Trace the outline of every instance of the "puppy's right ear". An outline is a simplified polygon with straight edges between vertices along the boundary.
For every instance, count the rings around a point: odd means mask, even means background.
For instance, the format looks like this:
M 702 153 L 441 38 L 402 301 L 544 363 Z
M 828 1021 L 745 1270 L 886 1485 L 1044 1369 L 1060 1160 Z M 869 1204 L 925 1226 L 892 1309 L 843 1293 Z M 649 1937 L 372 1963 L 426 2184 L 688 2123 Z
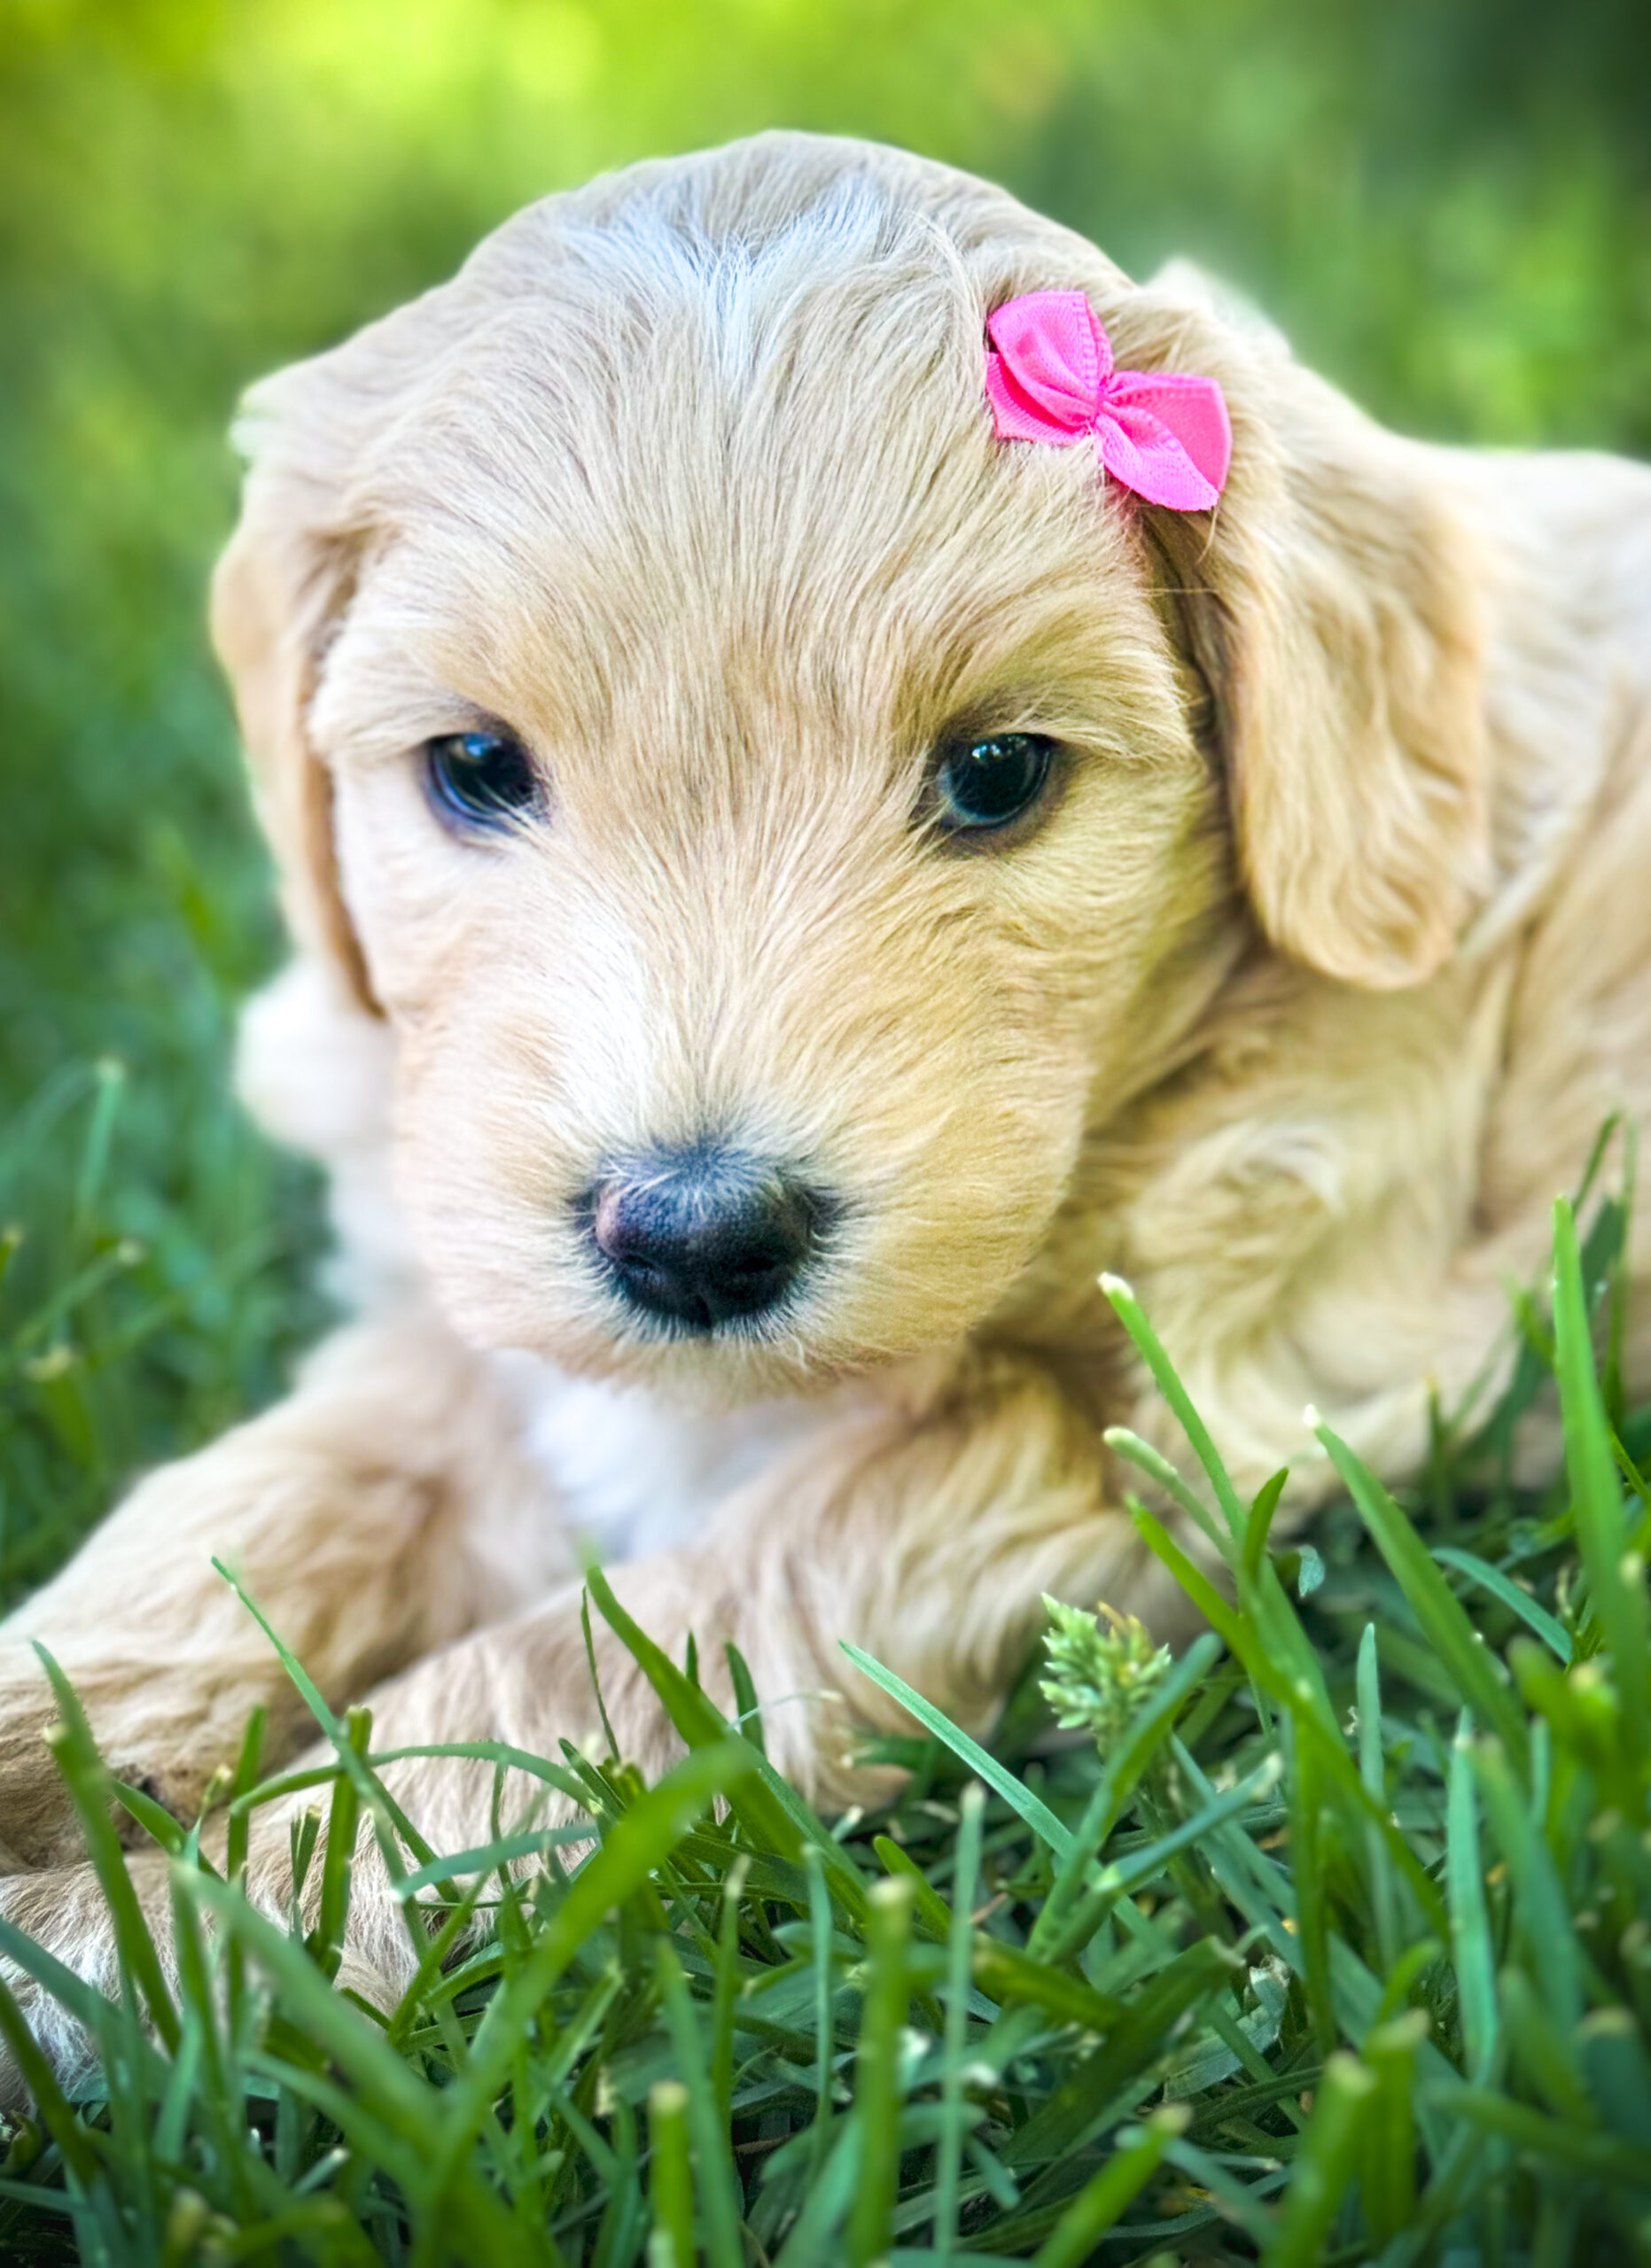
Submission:
M 1209 303 L 1201 307 L 1165 324 L 1192 369 L 1219 370 L 1234 420 L 1234 447 L 1230 485 L 1211 519 L 1156 513 L 1147 524 L 1178 614 L 1180 641 L 1203 681 L 1212 745 L 1226 772 L 1242 877 L 1262 929 L 1282 952 L 1341 982 L 1376 990 L 1422 983 L 1446 962 L 1492 886 L 1484 657 L 1488 569 L 1474 533 L 1441 489 L 1438 454 L 1386 432 L 1294 362 L 1276 332 Z M 1217 315 L 1222 332 L 1203 329 L 1205 313 Z M 1186 292 L 1185 269 L 1166 279 Z
M 230 680 L 251 773 L 255 810 L 278 863 L 284 910 L 297 943 L 333 963 L 362 1007 L 379 1014 L 339 882 L 332 826 L 331 776 L 310 744 L 307 718 L 323 658 L 349 603 L 365 537 L 344 522 L 340 483 L 302 473 L 275 451 L 263 457 L 254 440 L 240 521 L 212 580 L 211 627 L 214 644 Z M 266 401 L 284 384 L 280 378 L 261 392 Z

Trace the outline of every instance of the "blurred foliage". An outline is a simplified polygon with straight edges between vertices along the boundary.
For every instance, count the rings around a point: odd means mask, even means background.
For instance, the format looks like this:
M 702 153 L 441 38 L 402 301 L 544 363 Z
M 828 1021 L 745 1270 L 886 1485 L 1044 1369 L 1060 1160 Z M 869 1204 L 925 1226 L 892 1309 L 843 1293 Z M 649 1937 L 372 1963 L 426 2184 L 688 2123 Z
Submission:
M 274 959 L 276 933 L 234 764 L 228 711 L 201 630 L 204 578 L 233 512 L 235 470 L 222 435 L 240 387 L 448 273 L 478 236 L 522 201 L 604 167 L 782 123 L 889 138 L 988 174 L 1092 235 L 1135 271 L 1185 250 L 1248 288 L 1318 364 L 1396 423 L 1474 441 L 1651 447 L 1651 19 L 1641 0 L 0 0 L 0 1127 L 34 1097 L 0 1153 L 0 1216 L 31 1223 L 9 1290 L 27 1311 L 92 1251 L 143 1238 L 128 1290 L 151 1321 L 123 1418 L 97 1416 L 98 1469 L 36 1461 L 27 1518 L 79 1523 L 119 1468 L 193 1439 L 270 1388 L 292 1337 L 314 1323 L 269 1261 L 314 1245 L 314 1194 L 300 1173 L 273 1162 L 220 1099 L 232 1003 Z M 99 1209 L 74 1223 L 82 1140 L 55 1112 L 90 1107 L 87 1063 L 111 1055 L 131 1067 Z

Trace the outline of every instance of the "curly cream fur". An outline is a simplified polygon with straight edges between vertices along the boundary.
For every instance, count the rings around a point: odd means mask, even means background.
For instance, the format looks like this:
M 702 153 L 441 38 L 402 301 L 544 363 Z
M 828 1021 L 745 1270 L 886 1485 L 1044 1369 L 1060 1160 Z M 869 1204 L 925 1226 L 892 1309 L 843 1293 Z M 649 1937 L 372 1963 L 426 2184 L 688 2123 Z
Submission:
M 517 217 L 448 285 L 252 395 L 245 507 L 214 602 L 299 957 L 247 1019 L 243 1086 L 270 1129 L 328 1161 L 354 1322 L 276 1409 L 142 1486 L 0 1638 L 0 1906 L 94 1977 L 110 1953 L 40 1734 L 48 1707 L 27 1640 L 45 1639 L 79 1684 L 111 1762 L 188 1808 L 261 1701 L 284 1755 L 303 1736 L 278 1665 L 207 1564 L 228 1558 L 335 1704 L 367 1699 L 382 1746 L 492 1736 L 543 1751 L 596 1721 L 577 1607 L 579 1534 L 604 1539 L 629 1607 L 666 1645 L 748 1655 L 781 1763 L 829 1799 L 851 1795 L 850 1722 L 888 1715 L 836 1648 L 853 1637 L 969 1722 L 985 1723 L 1051 1590 L 1177 1618 L 1121 1513 L 1103 1427 L 1164 1436 L 1156 1402 L 1095 1285 L 1103 1267 L 1132 1276 L 1243 1485 L 1292 1460 L 1297 1518 L 1324 1492 L 1299 1419 L 1308 1400 L 1392 1478 L 1422 1455 L 1430 1387 L 1451 1398 L 1495 1352 L 1507 1276 L 1540 1260 L 1548 1207 L 1609 1109 L 1650 1110 L 1651 474 L 1605 459 L 1476 456 L 1385 434 L 1183 270 L 1137 287 L 1088 245 L 968 177 L 868 145 L 774 136 L 618 175 Z M 711 1129 L 795 1160 L 844 1199 L 841 1232 L 779 1329 L 669 1341 L 635 1328 L 590 1267 L 572 1203 L 602 1158 Z M 1224 384 L 1236 434 L 1231 487 L 1210 519 L 1177 520 L 1099 486 L 1089 454 L 997 444 L 980 395 L 985 312 L 1039 285 L 1085 289 L 1128 366 L 1203 370 Z M 927 752 L 949 723 L 978 716 L 1057 735 L 1072 751 L 1055 808 L 1014 848 L 957 856 L 913 826 Z M 508 719 L 554 782 L 548 819 L 491 849 L 444 833 L 419 793 L 418 744 L 487 718 Z M 397 1767 L 397 1792 L 440 1847 L 486 1834 L 490 1774 L 432 1761 Z M 370 1854 L 359 1884 L 351 1976 L 386 1987 L 406 1973 L 407 1946 Z M 627 1751 L 657 1764 L 667 1730 L 624 1655 L 598 1641 L 604 1700 Z M 283 1909 L 286 1822 L 269 1818 L 253 1849 L 253 1893 Z

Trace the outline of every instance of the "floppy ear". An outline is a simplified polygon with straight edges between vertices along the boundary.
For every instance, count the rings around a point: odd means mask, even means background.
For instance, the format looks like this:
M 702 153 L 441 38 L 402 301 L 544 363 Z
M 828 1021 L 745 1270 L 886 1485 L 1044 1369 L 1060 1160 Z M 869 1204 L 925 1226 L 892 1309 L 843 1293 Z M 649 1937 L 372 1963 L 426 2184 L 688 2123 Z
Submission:
M 231 685 L 251 773 L 255 810 L 278 863 L 284 911 L 297 943 L 333 962 L 362 1006 L 378 1013 L 339 882 L 333 842 L 331 777 L 308 742 L 307 716 L 322 657 L 347 606 L 363 538 L 340 521 L 340 482 L 302 474 L 272 450 L 269 462 L 255 454 L 245 484 L 241 519 L 214 576 L 210 614 L 213 641 Z M 293 372 L 259 390 L 266 401 Z
M 214 578 L 211 613 L 213 641 L 231 683 L 251 772 L 255 808 L 280 867 L 284 910 L 298 943 L 333 964 L 362 1006 L 381 1014 L 340 888 L 332 828 L 331 775 L 310 743 L 307 719 L 323 660 L 348 607 L 370 545 L 384 528 L 383 505 L 373 502 L 375 470 L 394 451 L 402 420 L 500 301 L 541 285 L 553 200 L 545 200 L 487 240 L 454 279 L 362 329 L 341 345 L 275 373 L 250 389 L 235 434 L 248 462 L 240 521 Z
M 1421 983 L 1448 959 L 1491 880 L 1482 651 L 1484 568 L 1476 542 L 1439 490 L 1438 454 L 1385 432 L 1292 361 L 1277 336 L 1258 327 L 1229 340 L 1222 370 L 1235 431 L 1232 481 L 1211 521 L 1154 511 L 1147 532 L 1169 570 L 1187 644 L 1211 695 L 1214 731 L 1228 777 L 1242 878 L 1263 929 L 1283 951 L 1333 977 L 1373 990 Z

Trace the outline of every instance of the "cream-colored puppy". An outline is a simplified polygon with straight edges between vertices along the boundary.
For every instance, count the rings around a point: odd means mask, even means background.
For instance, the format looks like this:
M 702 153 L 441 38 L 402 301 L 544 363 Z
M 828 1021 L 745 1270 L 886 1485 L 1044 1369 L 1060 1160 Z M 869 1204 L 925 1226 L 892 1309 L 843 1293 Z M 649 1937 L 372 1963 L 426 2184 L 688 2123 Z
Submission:
M 309 1730 L 276 1659 L 208 1560 L 230 1561 L 333 1703 L 370 1702 L 378 1746 L 495 1736 L 543 1753 L 596 1722 L 579 1617 L 579 1540 L 594 1538 L 640 1622 L 678 1653 L 690 1631 L 713 1682 L 730 1638 L 752 1663 L 779 1762 L 829 1799 L 845 1793 L 852 1721 L 888 1713 L 837 1651 L 853 1637 L 966 1721 L 985 1722 L 1051 1592 L 1174 1616 L 1124 1516 L 1102 1427 L 1164 1428 L 1094 1279 L 1103 1267 L 1132 1276 L 1242 1483 L 1296 1458 L 1295 1507 L 1322 1492 L 1299 1415 L 1310 1399 L 1390 1477 L 1417 1464 L 1431 1385 L 1449 1401 L 1495 1346 L 1507 1274 L 1539 1262 L 1548 1208 L 1608 1109 L 1651 1110 L 1651 474 L 1604 458 L 1466 454 L 1392 438 L 1185 275 L 1137 287 L 1089 245 L 977 181 L 886 150 L 783 135 L 628 172 L 529 209 L 483 245 L 456 281 L 253 394 L 245 509 L 214 599 L 298 953 L 246 1021 L 244 1089 L 268 1126 L 328 1162 L 354 1321 L 315 1357 L 287 1402 L 138 1487 L 70 1565 L 0 1631 L 0 1905 L 94 1976 L 110 1948 L 41 1732 L 50 1703 L 28 1641 L 44 1640 L 78 1685 L 111 1763 L 187 1814 L 259 1702 L 286 1755 Z M 1215 377 L 1234 427 L 1231 480 L 1213 513 L 1164 512 L 1099 479 L 1093 453 L 1000 441 L 983 391 L 984 324 L 1005 299 L 1046 287 L 1085 292 L 1126 367 Z M 486 1838 L 487 1768 L 402 1766 L 398 1792 L 440 1848 Z M 598 1631 L 604 1701 L 627 1752 L 657 1767 L 670 1744 L 649 1690 Z M 406 1962 L 371 1858 L 357 1886 L 355 1976 Z M 252 1882 L 281 1901 L 286 1823 L 265 1819 Z

